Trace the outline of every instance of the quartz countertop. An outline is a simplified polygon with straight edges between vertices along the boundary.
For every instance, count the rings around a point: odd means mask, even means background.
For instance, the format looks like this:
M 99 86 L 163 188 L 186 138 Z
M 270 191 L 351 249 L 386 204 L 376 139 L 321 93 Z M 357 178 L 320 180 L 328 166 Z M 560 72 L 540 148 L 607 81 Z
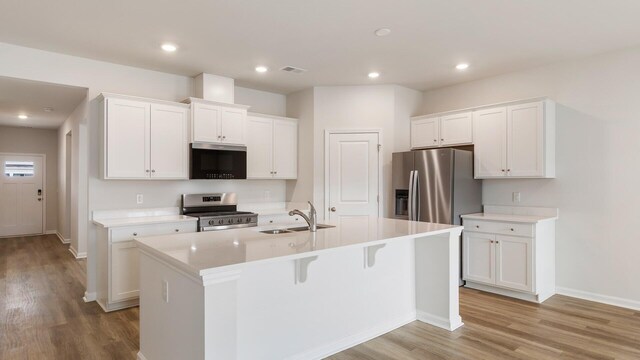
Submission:
M 372 217 L 343 219 L 337 227 L 320 229 L 315 233 L 306 231 L 277 234 L 266 234 L 259 231 L 270 227 L 249 228 L 135 238 L 140 249 L 164 260 L 193 275 L 202 276 L 218 271 L 223 267 L 227 269 L 237 268 L 248 263 L 278 259 L 290 259 L 301 258 L 343 247 L 356 246 L 365 247 L 397 240 L 462 231 L 461 226 Z M 325 224 L 338 225 L 330 222 L 322 222 Z M 283 228 L 274 226 L 270 228 Z
M 469 214 L 460 216 L 464 219 L 474 220 L 495 221 L 515 222 L 522 223 L 536 223 L 541 221 L 554 220 L 559 218 L 556 216 L 530 215 L 501 214 L 497 213 L 476 213 L 474 214 Z
M 99 219 L 100 220 L 94 219 L 93 223 L 99 226 L 106 228 L 129 226 L 144 225 L 166 223 L 182 222 L 197 221 L 197 218 L 183 215 L 162 215 L 160 216 L 142 216 L 121 218 Z

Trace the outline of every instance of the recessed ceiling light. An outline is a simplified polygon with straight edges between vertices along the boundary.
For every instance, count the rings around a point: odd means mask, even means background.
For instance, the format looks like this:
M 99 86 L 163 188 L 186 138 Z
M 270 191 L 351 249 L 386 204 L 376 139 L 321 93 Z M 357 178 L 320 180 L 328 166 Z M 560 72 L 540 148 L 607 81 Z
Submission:
M 377 36 L 381 37 L 389 35 L 391 31 L 389 28 L 380 28 L 376 30 L 375 30 L 374 34 Z
M 162 50 L 163 50 L 167 52 L 174 52 L 177 50 L 177 46 L 173 44 L 169 43 L 165 43 L 161 45 Z
M 255 69 L 255 71 L 260 73 L 264 73 L 268 71 L 268 68 L 265 66 L 256 66 Z
M 374 79 L 379 77 L 381 75 L 377 72 L 370 72 L 368 75 L 368 77 Z
M 19 119 L 24 120 L 28 118 L 28 116 L 24 114 L 20 114 L 18 117 Z
M 460 70 L 464 70 L 468 68 L 469 66 L 469 64 L 465 63 L 461 63 L 457 65 L 456 64 L 456 69 Z

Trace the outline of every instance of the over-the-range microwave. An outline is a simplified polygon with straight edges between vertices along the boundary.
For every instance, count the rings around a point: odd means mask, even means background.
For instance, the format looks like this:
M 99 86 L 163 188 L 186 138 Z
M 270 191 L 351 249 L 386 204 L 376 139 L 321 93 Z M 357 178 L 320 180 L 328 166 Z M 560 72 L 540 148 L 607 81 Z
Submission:
M 190 179 L 246 179 L 247 175 L 247 150 L 246 146 L 225 145 L 204 143 L 192 143 L 190 147 Z

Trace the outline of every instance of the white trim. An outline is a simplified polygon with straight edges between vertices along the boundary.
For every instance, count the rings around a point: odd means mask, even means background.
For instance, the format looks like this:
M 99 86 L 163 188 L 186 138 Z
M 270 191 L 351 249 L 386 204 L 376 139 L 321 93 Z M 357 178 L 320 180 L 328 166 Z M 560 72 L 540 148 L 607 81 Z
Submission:
M 294 360 L 323 359 L 332 355 L 370 340 L 403 326 L 416 320 L 416 313 L 411 313 L 404 317 L 389 321 L 379 326 L 373 327 L 362 332 L 304 352 L 296 354 L 287 358 L 287 360 Z
M 325 221 L 329 218 L 329 204 L 330 200 L 329 187 L 329 157 L 330 135 L 335 134 L 369 134 L 373 133 L 378 135 L 378 146 L 382 145 L 382 129 L 376 128 L 374 129 L 325 129 L 324 154 L 324 208 L 323 212 Z M 378 216 L 383 217 L 384 210 L 383 183 L 382 150 L 378 149 L 378 156 Z
M 640 301 L 605 295 L 574 289 L 567 288 L 563 287 L 556 287 L 556 293 L 558 294 L 585 300 L 597 302 L 610 305 L 626 308 L 638 311 L 640 311 Z
M 456 322 L 452 322 L 445 318 L 431 314 L 422 311 L 418 311 L 416 316 L 417 320 L 426 323 L 446 330 L 453 331 L 464 325 L 460 316 L 457 316 Z
M 140 350 L 137 354 L 137 360 L 147 360 L 145 356 L 141 353 L 141 352 Z
M 70 239 L 64 239 L 64 237 L 57 231 L 55 231 L 55 233 L 62 244 L 68 244 L 70 243 Z
M 77 251 L 71 244 L 69 247 L 69 251 L 71 252 L 75 259 L 82 259 L 87 257 L 87 253 L 85 252 L 77 252 Z
M 97 294 L 96 292 L 88 293 L 90 292 L 85 292 L 85 294 L 83 298 L 84 303 L 96 301 L 97 299 Z
M 531 302 L 537 303 L 541 303 L 552 295 L 547 295 L 542 298 L 535 294 L 498 287 L 495 285 L 487 285 L 467 280 L 464 287 L 487 292 Z
M 42 158 L 42 194 L 43 192 L 42 201 L 42 230 L 41 234 L 48 234 L 45 230 L 46 226 L 46 217 L 47 195 L 48 195 L 46 187 L 46 154 L 30 153 L 18 153 L 0 152 L 0 156 L 4 156 L 8 155 L 40 157 Z M 12 237 L 16 237 L 23 236 L 31 234 L 19 234 L 17 235 L 12 235 Z

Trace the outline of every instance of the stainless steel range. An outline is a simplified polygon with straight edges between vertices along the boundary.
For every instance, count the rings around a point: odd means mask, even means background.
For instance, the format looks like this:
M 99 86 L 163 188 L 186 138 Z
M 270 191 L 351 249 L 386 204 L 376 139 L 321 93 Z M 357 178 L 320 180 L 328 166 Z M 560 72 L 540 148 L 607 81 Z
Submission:
M 182 210 L 184 215 L 192 216 L 198 218 L 198 231 L 210 231 L 249 227 L 257 226 L 257 213 L 237 211 L 237 198 L 235 193 L 214 193 L 210 194 L 182 194 Z

